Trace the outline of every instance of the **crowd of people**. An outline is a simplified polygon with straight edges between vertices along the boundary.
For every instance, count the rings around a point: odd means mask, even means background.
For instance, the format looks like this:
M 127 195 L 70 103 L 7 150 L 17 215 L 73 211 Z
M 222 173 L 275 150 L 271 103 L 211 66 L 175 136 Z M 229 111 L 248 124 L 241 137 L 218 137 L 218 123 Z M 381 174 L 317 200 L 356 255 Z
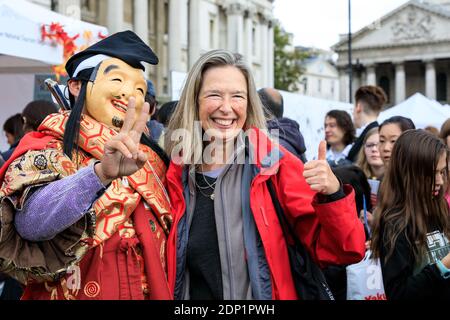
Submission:
M 323 274 L 328 299 L 346 300 L 346 267 L 361 261 L 369 249 L 380 262 L 387 300 L 414 299 L 450 299 L 450 187 L 448 181 L 450 138 L 450 119 L 444 123 L 439 133 L 416 129 L 411 119 L 397 116 L 378 124 L 377 117 L 388 101 L 386 95 L 378 86 L 362 86 L 356 92 L 353 116 L 341 110 L 329 110 L 324 119 L 325 135 L 313 160 L 305 157 L 305 142 L 298 123 L 283 116 L 284 104 L 282 94 L 273 88 L 256 89 L 252 74 L 243 57 L 225 50 L 213 50 L 202 55 L 189 71 L 180 99 L 159 105 L 153 84 L 145 78 L 143 62 L 156 65 L 159 57 L 134 32 L 127 31 L 114 34 L 72 56 L 66 64 L 70 110 L 60 110 L 51 102 L 34 101 L 6 121 L 3 128 L 10 146 L 2 155 L 0 174 L 0 299 L 69 299 L 286 300 L 323 298 L 314 285 Z M 316 266 L 302 273 L 304 261 Z M 302 255 L 300 264 L 293 257 L 293 250 Z M 294 234 L 287 236 L 286 227 Z

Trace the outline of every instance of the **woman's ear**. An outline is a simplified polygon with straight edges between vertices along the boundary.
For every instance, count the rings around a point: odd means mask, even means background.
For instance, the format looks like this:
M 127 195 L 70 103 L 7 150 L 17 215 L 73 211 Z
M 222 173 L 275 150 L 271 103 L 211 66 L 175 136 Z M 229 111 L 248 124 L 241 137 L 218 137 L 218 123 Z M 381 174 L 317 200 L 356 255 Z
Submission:
M 68 83 L 68 87 L 71 94 L 77 98 L 81 89 L 81 81 L 79 80 L 69 80 Z

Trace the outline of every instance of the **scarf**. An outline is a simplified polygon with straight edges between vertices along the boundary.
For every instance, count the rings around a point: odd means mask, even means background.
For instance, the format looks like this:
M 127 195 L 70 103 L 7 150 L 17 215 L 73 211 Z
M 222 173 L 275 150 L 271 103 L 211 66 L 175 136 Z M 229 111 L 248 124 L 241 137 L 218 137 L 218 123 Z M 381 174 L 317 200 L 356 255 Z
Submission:
M 130 216 L 134 211 L 141 200 L 150 207 L 167 237 L 172 218 L 170 212 L 170 203 L 165 187 L 165 166 L 156 153 L 145 145 L 140 145 L 140 149 L 146 153 L 148 160 L 142 169 L 127 177 L 115 179 L 100 198 L 95 202 L 93 207 L 96 217 L 95 235 L 92 239 L 85 239 L 92 246 L 96 246 L 107 240 L 118 230 L 120 237 L 131 238 L 136 234 Z M 103 155 L 105 142 L 116 136 L 117 132 L 98 122 L 87 115 L 83 115 L 80 124 L 80 132 L 78 146 L 73 152 L 72 158 L 74 165 L 67 163 L 61 167 L 68 171 L 63 173 L 64 176 L 72 174 L 79 168 L 101 159 Z M 37 130 L 56 139 L 48 146 L 63 151 L 62 141 L 65 127 L 69 114 L 68 112 L 50 115 L 43 122 Z

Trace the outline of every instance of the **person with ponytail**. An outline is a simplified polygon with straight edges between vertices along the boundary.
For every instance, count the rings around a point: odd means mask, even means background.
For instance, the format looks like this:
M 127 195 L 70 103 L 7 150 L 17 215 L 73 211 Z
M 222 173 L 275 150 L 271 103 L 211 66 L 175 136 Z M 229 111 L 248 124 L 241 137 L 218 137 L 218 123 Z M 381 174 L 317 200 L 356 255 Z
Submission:
M 155 65 L 159 62 L 154 52 L 132 31 L 123 31 L 110 36 L 71 57 L 65 66 L 69 75 L 68 86 L 71 110 L 52 114 L 43 120 L 36 132 L 31 132 L 24 137 L 10 160 L 1 170 L 0 206 L 2 211 L 0 243 L 0 271 L 13 276 L 26 286 L 22 299 L 137 299 L 171 299 L 166 274 L 166 240 L 171 222 L 170 202 L 165 187 L 165 173 L 169 158 L 149 137 L 146 123 L 150 118 L 149 104 L 144 102 L 147 88 L 142 61 Z
M 444 197 L 445 185 L 448 178 L 448 160 L 449 152 L 444 142 L 437 137 L 422 130 L 407 130 L 399 137 L 394 146 L 381 187 L 378 209 L 373 230 L 371 247 L 375 258 L 380 258 L 385 291 L 388 300 L 450 300 L 450 232 L 449 209 Z

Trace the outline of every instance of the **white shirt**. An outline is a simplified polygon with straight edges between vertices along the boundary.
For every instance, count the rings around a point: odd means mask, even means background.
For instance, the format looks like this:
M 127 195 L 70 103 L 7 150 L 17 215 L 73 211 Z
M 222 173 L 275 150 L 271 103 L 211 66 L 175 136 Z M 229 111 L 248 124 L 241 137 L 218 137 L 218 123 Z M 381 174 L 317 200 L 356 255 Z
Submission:
M 337 152 L 333 151 L 331 147 L 327 150 L 326 157 L 327 161 L 334 162 L 338 163 L 341 159 L 345 159 L 348 155 L 348 154 L 351 149 L 353 145 L 354 144 L 348 144 L 341 152 Z

